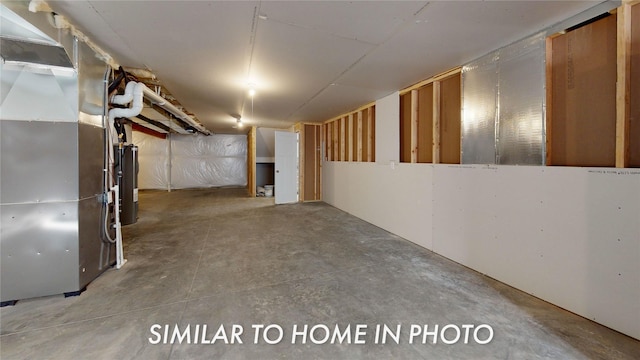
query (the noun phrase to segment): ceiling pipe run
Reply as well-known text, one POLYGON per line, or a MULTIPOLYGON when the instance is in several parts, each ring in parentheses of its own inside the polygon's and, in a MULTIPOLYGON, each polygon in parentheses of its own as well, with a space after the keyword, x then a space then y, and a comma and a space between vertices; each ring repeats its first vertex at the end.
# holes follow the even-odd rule
POLYGON ((191 117, 152 90, 147 87, 143 84, 143 93, 146 98, 150 100, 156 105, 171 113, 179 119, 186 123, 193 128, 199 132, 206 135, 211 135, 211 132, 205 128, 191 117))

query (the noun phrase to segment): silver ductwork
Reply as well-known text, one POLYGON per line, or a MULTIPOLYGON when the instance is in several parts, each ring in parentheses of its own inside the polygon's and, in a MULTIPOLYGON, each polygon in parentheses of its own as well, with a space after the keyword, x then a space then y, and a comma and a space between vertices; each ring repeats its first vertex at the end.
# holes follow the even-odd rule
POLYGON ((58 41, 51 39, 0 3, 2 19, 0 77, 0 238, 0 295, 3 303, 21 299, 64 293, 73 294, 80 292, 86 285, 115 262, 115 246, 103 240, 102 219, 103 208, 104 130, 101 124, 104 114, 106 64, 98 58, 90 47, 68 34, 61 33, 58 41))

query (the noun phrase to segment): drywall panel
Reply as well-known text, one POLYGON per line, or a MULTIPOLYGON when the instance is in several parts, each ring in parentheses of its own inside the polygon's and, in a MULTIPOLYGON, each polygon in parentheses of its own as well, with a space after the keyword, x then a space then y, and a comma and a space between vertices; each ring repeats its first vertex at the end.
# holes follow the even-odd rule
POLYGON ((256 162, 275 162, 275 133, 276 129, 259 127, 256 133, 256 162))
POLYGON ((400 101, 399 92, 396 92, 376 101, 375 110, 375 162, 382 164, 387 164, 391 162, 397 163, 400 159, 398 150, 400 145, 399 124, 399 115, 400 101))
POLYGON ((371 164, 325 163, 323 177, 324 200, 330 204, 469 267, 538 297, 636 338, 640 338, 640 258, 640 170, 628 169, 482 165, 432 165, 396 164, 393 168, 389 165, 371 164))
POLYGON ((640 339, 640 258, 640 171, 605 169, 567 169, 547 168, 543 177, 543 193, 544 209, 542 221, 544 233, 543 251, 544 255, 543 278, 555 278, 559 280, 546 283, 541 297, 586 317, 640 339))
POLYGON ((486 242, 494 237, 494 230, 496 226, 496 216, 493 204, 496 195, 492 185, 495 167, 478 168, 471 166, 450 167, 442 166, 436 166, 432 180, 434 197, 433 202, 434 210, 433 217, 434 251, 486 274, 486 242))
POLYGON ((423 181, 430 179, 432 169, 430 165, 395 164, 392 168, 389 164, 328 162, 323 165, 322 179, 323 189, 323 200, 330 204, 373 224, 422 246, 428 249, 432 249, 431 228, 431 185, 423 181))
POLYGON ((616 100, 616 34, 617 28, 616 15, 612 15, 552 39, 551 70, 551 82, 548 86, 551 90, 551 107, 549 123, 549 145, 547 149, 550 159, 550 165, 575 166, 615 166, 616 100))
POLYGON ((640 304, 637 300, 640 294, 640 172, 575 168, 505 167, 448 167, 436 166, 434 173, 433 237, 434 251, 499 280, 569 310, 635 337, 640 336, 640 304))

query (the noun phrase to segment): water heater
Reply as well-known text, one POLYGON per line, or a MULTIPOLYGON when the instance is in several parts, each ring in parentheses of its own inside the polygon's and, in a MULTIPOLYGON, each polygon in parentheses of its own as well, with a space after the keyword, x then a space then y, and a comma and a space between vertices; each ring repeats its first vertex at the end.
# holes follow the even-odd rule
POLYGON ((137 222, 138 204, 138 186, 137 182, 138 172, 138 150, 137 146, 131 144, 120 147, 115 146, 115 172, 119 186, 120 192, 119 196, 120 204, 120 220, 122 225, 129 225, 137 222))

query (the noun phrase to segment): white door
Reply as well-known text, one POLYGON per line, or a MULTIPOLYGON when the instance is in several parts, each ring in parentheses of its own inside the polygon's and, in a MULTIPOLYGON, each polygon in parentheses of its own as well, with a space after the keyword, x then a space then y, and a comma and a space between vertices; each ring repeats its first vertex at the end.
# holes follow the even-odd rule
POLYGON ((275 204, 294 203, 298 201, 298 133, 275 131, 275 171, 274 178, 275 204))

